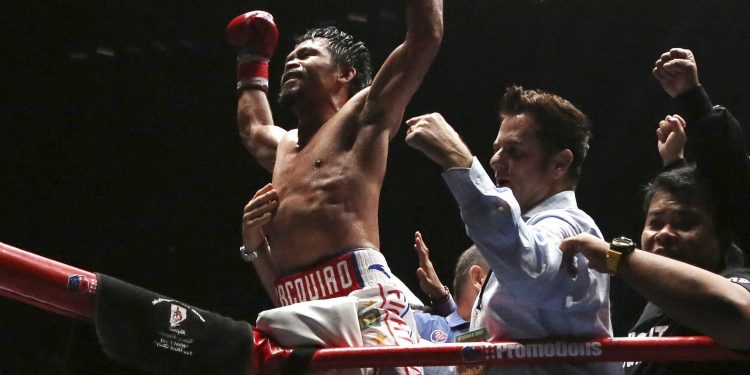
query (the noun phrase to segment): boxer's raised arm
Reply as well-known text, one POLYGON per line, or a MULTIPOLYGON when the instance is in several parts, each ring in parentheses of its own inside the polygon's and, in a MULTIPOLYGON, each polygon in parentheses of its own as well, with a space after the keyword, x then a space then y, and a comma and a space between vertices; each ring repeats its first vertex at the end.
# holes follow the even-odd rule
POLYGON ((405 41, 394 50, 386 60, 373 80, 360 120, 360 124, 377 126, 383 130, 390 132, 390 137, 394 136, 400 125, 405 108, 421 83, 437 53, 443 34, 443 7, 442 0, 405 0, 406 6, 407 31, 405 41))
POLYGON ((275 126, 267 97, 269 75, 268 70, 268 62, 275 51, 278 37, 278 31, 272 17, 269 13, 261 11, 253 11, 241 15, 233 19, 227 26, 227 37, 230 43, 236 47, 238 56, 237 71, 237 88, 239 95, 237 110, 237 121, 240 135, 244 146, 256 159, 260 165, 269 171, 273 170, 276 154, 276 149, 281 139, 286 132, 283 128, 275 126))

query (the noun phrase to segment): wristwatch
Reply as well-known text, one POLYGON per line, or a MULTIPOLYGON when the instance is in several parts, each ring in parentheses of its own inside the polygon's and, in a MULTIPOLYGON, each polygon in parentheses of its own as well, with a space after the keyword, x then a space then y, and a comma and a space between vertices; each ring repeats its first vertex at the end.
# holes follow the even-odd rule
POLYGON ((615 237, 610 244, 610 248, 606 255, 606 264, 607 268, 612 274, 616 274, 620 261, 627 256, 634 252, 636 246, 634 241, 626 237, 615 237))
POLYGON ((246 262, 251 263, 255 261, 260 255, 260 251, 269 251, 269 245, 267 239, 268 238, 264 238, 264 242, 259 245, 257 249, 253 250, 249 250, 243 245, 239 248, 242 259, 246 262))

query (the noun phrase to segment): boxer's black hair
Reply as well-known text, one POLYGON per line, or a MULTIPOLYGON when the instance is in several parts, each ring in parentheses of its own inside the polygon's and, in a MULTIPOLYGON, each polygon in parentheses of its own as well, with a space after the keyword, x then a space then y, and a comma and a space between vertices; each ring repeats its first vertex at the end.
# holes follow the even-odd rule
POLYGON ((333 26, 312 29, 307 32, 297 40, 298 44, 304 41, 318 38, 327 40, 327 46, 335 63, 345 67, 351 67, 355 69, 356 73, 349 88, 349 94, 352 96, 370 85, 372 81, 372 74, 371 57, 369 51, 362 41, 359 41, 349 34, 340 30, 333 26))

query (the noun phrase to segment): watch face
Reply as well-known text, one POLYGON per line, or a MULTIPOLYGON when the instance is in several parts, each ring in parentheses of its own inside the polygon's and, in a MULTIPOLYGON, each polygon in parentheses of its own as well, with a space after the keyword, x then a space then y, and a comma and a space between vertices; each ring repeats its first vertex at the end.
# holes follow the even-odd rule
POLYGON ((631 239, 624 237, 617 237, 612 240, 611 245, 610 245, 612 249, 617 250, 623 250, 628 251, 628 250, 632 251, 635 247, 635 243, 631 239))

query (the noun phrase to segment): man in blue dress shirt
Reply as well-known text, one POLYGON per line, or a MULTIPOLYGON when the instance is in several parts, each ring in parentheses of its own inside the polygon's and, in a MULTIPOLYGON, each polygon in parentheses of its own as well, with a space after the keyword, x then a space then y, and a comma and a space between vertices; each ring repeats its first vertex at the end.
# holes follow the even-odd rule
MULTIPOLYGON (((424 154, 444 169, 443 177, 457 202, 468 234, 490 266, 491 272, 476 302, 471 318, 471 329, 486 333, 486 340, 545 339, 588 339, 612 336, 609 305, 609 276, 590 268, 582 255, 577 254, 572 263, 576 276, 570 276, 567 262, 563 262, 559 244, 563 239, 581 233, 588 233, 601 238, 601 233, 591 217, 577 207, 574 191, 587 150, 590 136, 589 122, 584 114, 568 101, 556 95, 514 86, 507 90, 501 102, 499 133, 493 144, 494 154, 489 162, 495 176, 493 181, 455 131, 439 114, 434 113, 413 118, 407 121, 406 143, 424 154)), ((500 366, 489 368, 489 373, 518 374, 620 374, 621 370, 619 363, 579 363, 575 364, 500 366)))

